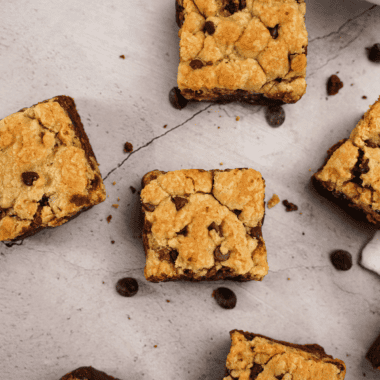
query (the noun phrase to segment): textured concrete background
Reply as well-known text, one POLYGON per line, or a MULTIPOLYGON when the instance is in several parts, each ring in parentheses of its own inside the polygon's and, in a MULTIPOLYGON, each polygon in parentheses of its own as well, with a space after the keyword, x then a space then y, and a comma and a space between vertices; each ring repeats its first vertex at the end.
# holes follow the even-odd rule
POLYGON ((64 226, 43 232, 13 247, 0 246, 0 378, 6 380, 55 380, 76 367, 89 364, 124 380, 217 380, 222 378, 226 356, 230 347, 229 330, 237 328, 296 343, 319 343, 330 354, 347 362, 347 380, 374 379, 379 377, 363 357, 380 329, 380 279, 357 264, 361 249, 375 231, 353 221, 312 192, 309 186, 309 177, 322 163, 327 149, 350 132, 362 115, 380 94, 380 65, 368 61, 364 48, 380 41, 380 7, 354 0, 316 0, 308 2, 307 23, 309 34, 307 93, 296 105, 286 107, 286 123, 274 130, 265 123, 263 108, 237 104, 223 105, 193 104, 181 111, 173 109, 168 102, 168 92, 175 85, 178 60, 178 41, 173 0, 141 0, 137 2, 118 0, 15 1, 2 2, 0 21, 0 117, 4 117, 22 108, 56 95, 65 94, 74 98, 99 162, 109 197, 105 202, 64 226), (268 250, 269 273, 262 283, 226 283, 238 296, 237 308, 229 311, 219 308, 211 296, 212 290, 223 283, 148 283, 143 278, 144 255, 140 237, 141 219, 138 194, 131 194, 130 185, 140 189, 140 179, 147 171, 158 168, 166 171, 183 168, 219 168, 222 161, 222 168, 252 167, 260 171, 266 180, 267 201, 273 193, 299 205, 299 212, 286 213, 282 204, 268 211, 263 231, 268 250), (349 272, 337 272, 329 262, 329 253, 335 249, 346 249, 353 254, 355 264, 349 272), (140 292, 131 299, 120 297, 115 290, 116 280, 127 275, 138 278, 140 292), (326 97, 326 79, 337 71, 345 85, 335 97, 326 97), (133 143, 135 151, 128 155, 122 151, 125 140, 133 143), (110 213, 113 217, 109 225, 105 220, 110 213), (121 204, 117 210, 110 206, 114 203, 121 204))

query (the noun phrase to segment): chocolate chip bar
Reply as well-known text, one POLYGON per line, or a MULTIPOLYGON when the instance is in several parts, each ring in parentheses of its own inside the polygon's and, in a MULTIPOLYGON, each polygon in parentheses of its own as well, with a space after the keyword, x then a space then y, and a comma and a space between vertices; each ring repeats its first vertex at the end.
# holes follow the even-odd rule
POLYGON ((62 380, 119 380, 109 375, 92 367, 81 367, 65 375, 60 379, 62 380))
POLYGON ((380 334, 375 341, 373 343, 368 351, 366 355, 366 359, 371 363, 374 369, 379 369, 380 371, 380 334))
POLYGON ((316 188, 321 194, 332 200, 345 209, 351 214, 358 219, 365 219, 380 228, 380 113, 380 98, 365 114, 351 133, 350 138, 341 140, 327 151, 328 155, 324 164, 320 170, 313 177, 313 181, 316 188), (349 210, 350 207, 354 209, 354 213, 349 210))
POLYGON ((182 95, 189 100, 227 102, 236 100, 248 102, 252 104, 271 104, 268 100, 294 104, 302 97, 306 90, 306 76, 308 36, 305 25, 306 4, 304 0, 278 0, 274 2, 265 0, 176 0, 176 10, 180 41, 180 61, 177 82, 182 95))
POLYGON ((45 228, 59 226, 93 206, 105 200, 106 194, 96 159, 84 129, 72 98, 65 96, 58 96, 28 108, 24 108, 0 121, 0 168, 1 172, 0 193, 0 241, 14 241, 33 235, 45 228))
POLYGON ((270 380, 274 379, 283 380, 299 379, 306 380, 343 380, 345 377, 346 367, 344 362, 329 355, 327 355, 322 347, 316 344, 299 345, 276 340, 260 335, 238 330, 234 330, 230 332, 231 340, 231 346, 226 363, 226 372, 224 380, 251 380, 255 379, 260 380, 270 380))
POLYGON ((146 257, 145 276, 147 280, 154 282, 180 280, 196 281, 229 279, 242 281, 253 280, 261 281, 268 272, 265 244, 261 229, 264 218, 264 199, 265 183, 260 173, 252 169, 214 170, 208 171, 192 169, 167 172, 155 170, 146 174, 142 181, 141 201, 145 218, 143 230, 143 240, 146 257))

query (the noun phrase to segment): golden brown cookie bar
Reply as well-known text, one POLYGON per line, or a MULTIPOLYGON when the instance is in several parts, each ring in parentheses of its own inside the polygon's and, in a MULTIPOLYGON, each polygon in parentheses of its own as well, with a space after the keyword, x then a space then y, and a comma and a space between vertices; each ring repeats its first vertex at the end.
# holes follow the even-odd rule
POLYGON ((92 367, 81 367, 65 375, 60 379, 62 380, 119 380, 109 375, 92 367))
POLYGON ((68 221, 80 213, 105 200, 106 195, 104 186, 95 157, 72 98, 65 96, 58 96, 28 108, 24 108, 0 121, 0 170, 1 174, 0 191, 0 241, 9 241, 18 240, 33 235, 47 227, 56 227, 68 221))
POLYGON ((304 0, 176 0, 177 23, 180 27, 179 33, 180 41, 180 61, 177 82, 183 96, 190 100, 198 100, 226 102, 236 100, 246 101, 252 104, 262 104, 269 99, 290 103, 296 103, 306 91, 306 73, 308 36, 305 25, 306 4, 304 0))
POLYGON ((350 138, 341 140, 328 150, 328 156, 323 166, 313 177, 313 181, 316 188, 321 194, 333 200, 345 209, 354 208, 355 213, 346 210, 359 220, 364 215, 367 220, 380 227, 380 106, 380 98, 365 114, 351 133, 350 138))
POLYGON ((371 363, 374 369, 379 369, 380 371, 380 334, 375 341, 373 343, 368 351, 366 355, 366 359, 371 363))
POLYGON ((231 340, 231 346, 226 363, 226 374, 223 380, 290 380, 294 379, 307 380, 343 380, 345 376, 346 370, 345 363, 326 354, 323 348, 316 344, 298 345, 276 340, 260 335, 238 330, 234 330, 230 332, 231 340))
POLYGON ((141 203, 145 218, 143 230, 143 240, 146 257, 145 276, 147 280, 154 282, 180 280, 188 280, 192 281, 229 279, 242 281, 253 280, 261 280, 268 272, 265 243, 261 231, 265 213, 264 205, 265 183, 260 173, 252 169, 214 170, 208 171, 192 169, 164 172, 156 170, 148 173, 142 179, 141 203))

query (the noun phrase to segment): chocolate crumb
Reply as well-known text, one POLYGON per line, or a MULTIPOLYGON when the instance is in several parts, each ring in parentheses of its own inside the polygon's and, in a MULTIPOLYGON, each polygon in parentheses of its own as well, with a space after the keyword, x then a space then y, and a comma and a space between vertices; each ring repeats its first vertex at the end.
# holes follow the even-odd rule
POLYGON ((119 56, 121 59, 125 59, 125 55, 121 55, 119 56))
POLYGON ((338 270, 346 271, 350 269, 352 266, 352 257, 350 253, 344 250, 337 250, 333 252, 332 252, 330 256, 330 259, 334 267, 338 270))
POLYGON ((126 142, 124 146, 124 152, 127 153, 131 153, 133 150, 133 145, 131 143, 127 142, 126 142))
POLYGON ((106 219, 109 224, 112 218, 112 215, 109 215, 106 219))
POLYGON ((133 186, 130 186, 131 191, 133 194, 137 191, 136 190, 133 186))
POLYGON ((220 287, 213 291, 212 295, 215 299, 219 306, 225 309, 232 309, 236 306, 237 300, 236 294, 231 290, 227 288, 223 287, 220 287))
POLYGON ((170 300, 167 299, 166 302, 169 303, 170 303, 170 300))
POLYGON ((111 244, 115 244, 115 241, 113 240, 112 239, 111 244))
POLYGON ((166 123, 163 127, 163 128, 167 128, 167 124, 166 123))
POLYGON ((179 109, 180 110, 186 107, 189 101, 182 95, 178 87, 174 87, 170 90, 169 95, 169 100, 171 104, 175 109, 179 109))
POLYGON ((298 210, 298 206, 292 203, 288 202, 288 200, 285 200, 282 202, 283 204, 286 208, 286 212, 296 211, 298 210))
POLYGON ((137 294, 139 288, 138 283, 136 279, 129 277, 119 279, 116 285, 116 289, 118 293, 122 296, 127 297, 131 297, 137 294))
POLYGON ((327 86, 327 91, 328 95, 336 95, 343 86, 343 83, 337 75, 333 75, 328 79, 327 86))
POLYGON ((283 107, 276 105, 274 106, 268 106, 265 111, 265 117, 268 124, 272 127, 278 127, 282 125, 284 123, 285 119, 285 112, 283 108, 283 107))
POLYGON ((368 51, 368 59, 373 62, 377 63, 380 62, 380 45, 378 42, 371 47, 365 49, 368 51))

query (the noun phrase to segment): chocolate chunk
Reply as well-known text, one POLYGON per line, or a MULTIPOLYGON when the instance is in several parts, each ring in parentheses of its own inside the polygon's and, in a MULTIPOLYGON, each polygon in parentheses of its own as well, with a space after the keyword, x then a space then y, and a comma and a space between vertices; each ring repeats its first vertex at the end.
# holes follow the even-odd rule
POLYGON ((182 95, 178 87, 174 87, 170 90, 169 95, 169 100, 172 106, 175 108, 180 110, 186 107, 188 103, 188 100, 182 96, 182 95))
POLYGON ((86 196, 79 194, 75 194, 70 198, 70 202, 74 204, 79 207, 82 206, 83 206, 90 202, 90 199, 86 196))
POLYGON ((262 231, 261 226, 257 226, 252 228, 251 227, 250 234, 251 236, 257 239, 259 239, 262 235, 262 231))
POLYGON ((249 379, 252 380, 256 379, 257 377, 264 369, 260 364, 254 363, 253 362, 253 367, 251 368, 250 377, 249 379))
POLYGON ((175 197, 171 199, 173 200, 172 201, 175 205, 177 211, 178 211, 185 206, 188 202, 189 201, 185 198, 179 197, 175 197))
POLYGON ((36 181, 39 177, 39 175, 35 172, 25 172, 23 173, 22 174, 22 179, 25 185, 28 186, 32 186, 34 181, 36 181))
POLYGON ((130 277, 126 277, 121 279, 117 282, 116 289, 118 293, 122 296, 127 297, 131 297, 137 294, 139 288, 138 283, 136 279, 130 277))
POLYGON ((285 113, 284 108, 278 105, 273 105, 275 106, 269 106, 266 108, 265 115, 266 120, 268 124, 272 127, 278 127, 282 125, 284 123, 285 119, 285 113))
POLYGON ((60 379, 61 380, 71 380, 75 379, 82 380, 119 380, 109 375, 92 367, 81 367, 67 374, 60 379))
POLYGON ((350 253, 344 250, 337 250, 333 252, 332 252, 330 256, 331 261, 334 267, 338 270, 346 271, 350 269, 352 266, 352 257, 350 253))
POLYGON ((225 7, 225 11, 226 9, 231 15, 235 13, 237 11, 238 11, 239 6, 232 0, 230 0, 229 5, 228 3, 225 7))
POLYGON ((124 145, 124 151, 125 153, 129 153, 133 151, 133 146, 130 142, 126 142, 124 145))
POLYGON ((233 309, 236 305, 237 299, 235 293, 231 290, 227 288, 223 287, 220 287, 213 291, 212 295, 215 299, 219 306, 225 309, 233 309))
POLYGON ((220 246, 219 246, 215 248, 214 253, 215 260, 220 261, 224 261, 228 260, 230 256, 230 252, 229 251, 225 254, 222 253, 220 249, 220 246))
POLYGON ((328 79, 327 86, 327 91, 328 95, 336 95, 343 86, 343 82, 341 81, 337 75, 333 75, 328 79))
POLYGON ((286 208, 286 212, 296 211, 298 210, 298 206, 294 205, 296 204, 291 203, 287 200, 285 200, 282 202, 283 204, 286 208))
POLYGON ((373 47, 366 48, 368 52, 368 59, 373 62, 377 62, 376 63, 380 62, 380 44, 378 43, 377 43, 372 46, 373 47))
POLYGON ((148 212, 152 212, 154 211, 156 206, 153 205, 148 203, 142 203, 142 206, 144 210, 148 212))
POLYGON ((239 217, 240 213, 241 215, 242 210, 240 210, 236 209, 232 211, 239 217))
POLYGON ((239 10, 241 10, 245 8, 246 8, 246 0, 239 0, 239 10))
POLYGON ((204 26, 205 33, 206 31, 209 35, 213 35, 215 33, 216 27, 215 29, 215 24, 211 21, 207 21, 204 26))
POLYGON ((184 228, 177 233, 177 235, 182 235, 186 237, 188 233, 188 229, 186 225, 184 228))
POLYGON ((200 69, 204 66, 203 62, 197 59, 190 61, 190 67, 194 70, 200 69))
POLYGON ((278 29, 279 25, 277 25, 273 28, 268 28, 269 31, 273 39, 277 39, 278 37, 278 29))
POLYGON ((171 258, 173 262, 174 264, 179 254, 177 250, 171 250, 170 253, 171 258))
POLYGON ((208 229, 209 231, 214 230, 221 236, 223 236, 222 232, 221 227, 214 222, 213 222, 209 225, 208 229))

